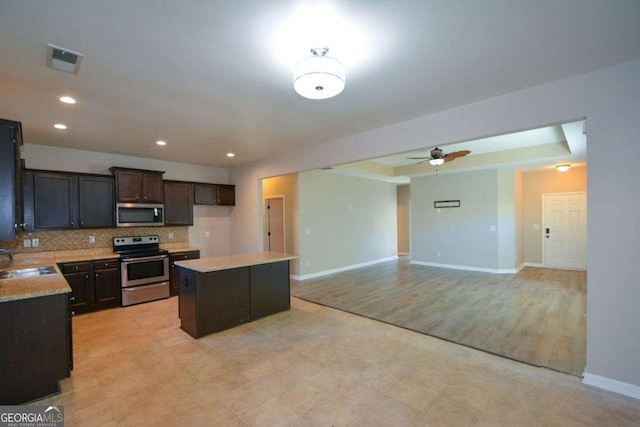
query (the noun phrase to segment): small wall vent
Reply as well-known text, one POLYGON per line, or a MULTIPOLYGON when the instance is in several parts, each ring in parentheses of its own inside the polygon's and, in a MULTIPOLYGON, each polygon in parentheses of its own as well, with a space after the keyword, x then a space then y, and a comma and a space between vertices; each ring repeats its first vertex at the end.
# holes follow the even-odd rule
POLYGON ((49 44, 48 43, 47 54, 47 66, 56 69, 75 74, 78 74, 81 63, 84 55, 64 48, 49 44))

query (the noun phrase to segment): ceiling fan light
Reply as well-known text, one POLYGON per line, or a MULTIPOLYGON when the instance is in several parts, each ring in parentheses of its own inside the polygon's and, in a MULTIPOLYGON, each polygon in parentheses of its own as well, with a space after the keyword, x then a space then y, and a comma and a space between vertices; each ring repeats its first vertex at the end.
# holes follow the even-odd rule
POLYGON ((565 164, 563 165, 557 165, 556 168, 558 172, 565 172, 569 170, 571 165, 565 164))
POLYGON ((325 56, 312 56, 302 60, 295 65, 293 78, 294 88, 297 93, 306 98, 319 100, 331 98, 341 93, 345 87, 345 74, 343 64, 333 58, 325 56))
POLYGON ((433 159, 429 160, 429 163, 434 166, 438 166, 443 164, 445 160, 443 159, 445 158, 435 158, 437 159, 433 159))

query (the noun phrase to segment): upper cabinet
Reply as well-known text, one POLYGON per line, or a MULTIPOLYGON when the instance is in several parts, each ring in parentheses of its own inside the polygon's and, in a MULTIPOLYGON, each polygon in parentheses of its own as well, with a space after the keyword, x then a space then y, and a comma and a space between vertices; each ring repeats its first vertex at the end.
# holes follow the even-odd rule
POLYGON ((194 203, 197 204, 220 205, 225 206, 235 206, 235 185, 217 184, 194 183, 194 203))
POLYGON ((21 195, 21 171, 20 148, 22 144, 22 137, 21 124, 17 122, 0 119, 0 202, 0 240, 14 240, 17 228, 22 220, 21 195))
POLYGON ((162 176, 165 172, 122 168, 118 167, 113 167, 109 169, 115 177, 116 193, 116 200, 120 203, 163 203, 163 183, 162 176))
POLYGON ((40 171, 26 170, 24 176, 24 213, 27 230, 40 230, 113 227, 115 223, 114 218, 114 185, 112 177, 74 174, 59 172, 40 171))
POLYGON ((193 225, 193 184, 188 182, 172 181, 164 181, 164 196, 165 218, 165 225, 171 226, 180 225, 193 225))

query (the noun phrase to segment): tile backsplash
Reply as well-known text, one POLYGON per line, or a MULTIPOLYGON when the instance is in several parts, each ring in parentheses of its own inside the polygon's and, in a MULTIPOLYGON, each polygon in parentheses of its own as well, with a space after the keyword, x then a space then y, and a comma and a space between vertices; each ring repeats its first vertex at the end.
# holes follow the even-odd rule
POLYGON ((95 229, 62 230, 48 231, 19 232, 15 240, 7 241, 0 241, 0 248, 8 249, 12 253, 26 253, 61 250, 87 249, 113 247, 113 237, 126 236, 159 235, 161 243, 189 243, 189 232, 187 226, 175 227, 138 227, 95 229), (25 239, 39 239, 39 247, 22 247, 25 239), (95 243, 89 243, 90 236, 95 236, 95 243))

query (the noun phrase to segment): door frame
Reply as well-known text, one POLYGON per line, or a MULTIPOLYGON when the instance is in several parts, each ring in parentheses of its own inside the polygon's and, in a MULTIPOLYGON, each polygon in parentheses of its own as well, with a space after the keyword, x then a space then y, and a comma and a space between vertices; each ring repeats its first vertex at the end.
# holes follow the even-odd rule
MULTIPOLYGON (((588 199, 588 191, 574 191, 572 192, 542 193, 542 223, 540 229, 540 233, 542 249, 542 266, 545 268, 554 268, 563 269, 560 267, 547 267, 546 262, 546 253, 545 230, 545 211, 546 213, 545 198, 547 196, 563 196, 578 195, 583 194, 588 199)), ((588 218, 588 204, 585 199, 585 209, 588 218)), ((587 252, 588 246, 585 249, 585 266, 587 259, 587 252)), ((588 245, 588 241, 587 236, 585 236, 585 245, 588 245)), ((570 269, 575 270, 586 271, 588 267, 584 269, 570 269)), ((586 232, 588 235, 588 228, 586 232)))
POLYGON ((283 230, 283 252, 286 253, 287 240, 286 239, 286 198, 284 194, 275 194, 277 195, 264 196, 263 199, 263 247, 266 251, 268 247, 267 242, 267 233, 269 230, 268 218, 269 212, 267 205, 268 200, 275 199, 282 199, 282 208, 283 230))

